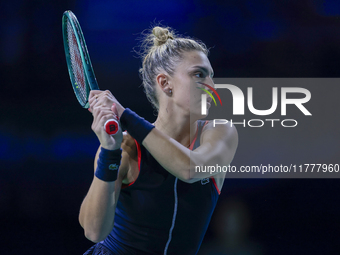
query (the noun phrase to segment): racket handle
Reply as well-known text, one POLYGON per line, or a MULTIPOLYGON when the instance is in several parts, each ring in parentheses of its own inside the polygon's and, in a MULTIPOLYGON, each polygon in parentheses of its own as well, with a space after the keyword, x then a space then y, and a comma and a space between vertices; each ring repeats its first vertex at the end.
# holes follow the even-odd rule
POLYGON ((119 125, 117 120, 113 119, 110 119, 106 121, 104 125, 104 128, 107 134, 111 135, 115 135, 119 130, 119 125))

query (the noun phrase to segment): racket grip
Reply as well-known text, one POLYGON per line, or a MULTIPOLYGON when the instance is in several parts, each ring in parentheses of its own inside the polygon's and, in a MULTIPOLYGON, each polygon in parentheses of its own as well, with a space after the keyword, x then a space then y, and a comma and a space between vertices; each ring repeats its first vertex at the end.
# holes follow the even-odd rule
POLYGON ((107 134, 111 135, 115 135, 119 130, 119 125, 117 120, 113 119, 110 119, 106 121, 104 125, 104 128, 107 134))

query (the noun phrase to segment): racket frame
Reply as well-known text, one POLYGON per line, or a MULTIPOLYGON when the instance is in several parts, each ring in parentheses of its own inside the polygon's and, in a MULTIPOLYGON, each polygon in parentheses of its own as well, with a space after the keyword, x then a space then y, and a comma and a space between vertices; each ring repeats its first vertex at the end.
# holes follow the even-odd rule
POLYGON ((86 44, 80 25, 76 17, 72 11, 68 10, 63 13, 62 22, 62 26, 63 40, 68 70, 72 85, 74 91, 79 102, 83 108, 89 108, 89 104, 88 99, 90 90, 100 90, 95 76, 86 44), (85 105, 82 104, 77 91, 76 84, 73 72, 69 50, 67 28, 67 20, 69 20, 73 30, 76 39, 82 62, 85 79, 86 93, 86 101, 87 101, 85 105))
MULTIPOLYGON (((83 108, 89 108, 89 103, 88 101, 90 90, 99 90, 99 86, 95 77, 93 69, 86 44, 80 25, 76 17, 72 11, 68 10, 63 13, 62 22, 62 30, 64 47, 66 58, 67 65, 69 74, 74 92, 79 102, 83 108), (77 91, 76 84, 72 67, 68 41, 67 27, 67 23, 68 19, 70 23, 75 36, 78 48, 81 58, 85 81, 86 95, 86 101, 85 105, 81 102, 83 101, 80 97, 77 91)), ((110 135, 115 135, 118 131, 120 129, 118 121, 114 119, 109 119, 104 125, 105 131, 110 135)))

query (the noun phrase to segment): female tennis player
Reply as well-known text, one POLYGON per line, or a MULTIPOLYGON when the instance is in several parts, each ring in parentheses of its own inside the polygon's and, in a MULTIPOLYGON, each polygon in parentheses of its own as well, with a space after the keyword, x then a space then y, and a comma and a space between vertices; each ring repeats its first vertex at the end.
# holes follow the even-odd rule
MULTIPOLYGON (((155 123, 151 124, 129 109, 125 109, 109 91, 91 91, 89 102, 94 117, 92 127, 100 142, 94 165, 95 172, 93 181, 80 209, 79 220, 87 238, 97 243, 84 254, 182 254, 186 255, 197 254, 214 210, 225 176, 223 172, 214 174, 194 172, 195 166, 229 165, 234 157, 238 142, 237 129, 228 125, 220 125, 213 127, 213 122, 201 120, 201 95, 204 91, 196 87, 207 88, 205 84, 213 87, 213 70, 207 56, 209 52, 203 43, 192 39, 177 37, 170 28, 154 27, 144 44, 145 48, 141 72, 147 97, 158 111, 158 116, 155 123), (113 137, 109 136, 103 128, 105 122, 113 117, 119 119, 123 129, 128 132, 120 132, 113 137)), ((208 98, 207 109, 212 99, 208 98)))

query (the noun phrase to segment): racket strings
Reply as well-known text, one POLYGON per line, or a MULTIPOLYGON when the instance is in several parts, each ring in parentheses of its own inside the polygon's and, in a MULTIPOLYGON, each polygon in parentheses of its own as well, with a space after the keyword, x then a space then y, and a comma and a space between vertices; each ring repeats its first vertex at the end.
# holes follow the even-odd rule
MULTIPOLYGON (((70 22, 68 18, 67 20, 67 29, 68 45, 71 62, 73 77, 74 75, 75 84, 72 85, 74 86, 76 93, 76 95, 83 105, 85 105, 87 101, 87 94, 86 87, 84 70, 83 66, 80 52, 78 46, 76 37, 74 31, 70 22)), ((82 48, 84 47, 82 44, 82 48)))

